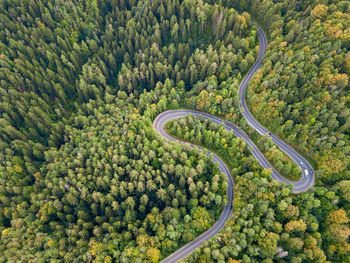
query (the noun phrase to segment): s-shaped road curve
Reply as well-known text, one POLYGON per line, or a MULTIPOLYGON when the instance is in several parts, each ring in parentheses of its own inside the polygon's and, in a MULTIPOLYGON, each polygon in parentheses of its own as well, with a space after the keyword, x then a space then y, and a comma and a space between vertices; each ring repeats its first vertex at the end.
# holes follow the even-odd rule
MULTIPOLYGON (((260 66, 267 47, 267 39, 262 29, 257 25, 259 32, 259 54, 257 59, 241 83, 239 89, 239 95, 241 103, 241 112, 246 119, 249 126, 256 130, 259 134, 271 137, 274 143, 279 146, 281 150, 285 152, 297 165, 301 167, 302 173, 302 178, 296 182, 289 181, 280 175, 271 165, 250 138, 239 128, 234 124, 207 113, 191 110, 172 110, 166 111, 158 115, 154 121, 153 126, 160 135, 168 140, 173 141, 183 142, 176 139, 167 134, 164 129, 165 124, 169 121, 183 117, 190 114, 196 117, 201 116, 217 124, 223 123, 226 130, 231 131, 238 137, 245 140, 252 154, 264 168, 272 169, 271 177, 280 182, 284 182, 288 184, 293 184, 293 192, 296 193, 304 192, 312 186, 315 178, 313 169, 309 162, 285 143, 270 132, 254 119, 247 106, 245 98, 245 92, 249 82, 260 66)), ((202 245, 203 242, 208 240, 222 230, 227 220, 229 219, 232 212, 233 190, 233 180, 228 168, 224 162, 215 154, 210 152, 207 154, 213 154, 213 161, 219 164, 218 169, 228 177, 228 187, 227 191, 228 199, 228 203, 225 207, 219 219, 210 229, 203 233, 191 242, 182 247, 160 262, 165 263, 174 263, 184 258, 202 245)))

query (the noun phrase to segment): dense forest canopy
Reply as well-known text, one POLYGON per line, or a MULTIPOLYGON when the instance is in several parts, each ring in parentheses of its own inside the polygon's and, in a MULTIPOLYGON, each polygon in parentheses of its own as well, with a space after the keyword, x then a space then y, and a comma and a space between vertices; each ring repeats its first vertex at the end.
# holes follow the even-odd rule
POLYGON ((183 108, 195 109, 215 114, 235 123, 247 132, 281 173, 295 180, 300 174, 298 168, 267 139, 254 133, 248 126, 240 112, 238 93, 239 83, 255 61, 259 49, 258 31, 252 20, 262 25, 269 39, 269 46, 261 67, 251 83, 246 96, 251 111, 260 122, 308 158, 315 168, 317 176, 315 186, 305 193, 294 195, 290 186, 281 185, 270 179, 270 171, 262 168, 249 152, 244 142, 210 122, 190 117, 169 123, 169 134, 200 144, 218 153, 227 162, 235 182, 234 213, 222 231, 185 260, 191 262, 350 262, 349 228, 350 198, 350 96, 349 92, 350 56, 350 5, 348 1, 231 0, 213 1, 191 0, 87 0, 1 0, 0 7, 0 262, 157 262, 193 239, 211 226, 219 216, 226 201, 226 181, 205 151, 164 141, 153 129, 152 123, 157 114, 168 109, 183 108))
POLYGON ((288 5, 288 13, 283 13, 283 7, 278 16, 274 17, 276 27, 269 27, 271 38, 269 50, 265 58, 265 62, 251 87, 251 92, 246 96, 250 99, 251 108, 258 119, 265 125, 295 146, 300 151, 314 160, 319 169, 318 174, 324 183, 329 184, 335 183, 340 179, 349 179, 350 123, 349 99, 350 23, 350 6, 348 1, 322 1, 314 5, 299 6, 299 1, 288 5), (283 28, 277 28, 277 21, 283 22, 283 28))

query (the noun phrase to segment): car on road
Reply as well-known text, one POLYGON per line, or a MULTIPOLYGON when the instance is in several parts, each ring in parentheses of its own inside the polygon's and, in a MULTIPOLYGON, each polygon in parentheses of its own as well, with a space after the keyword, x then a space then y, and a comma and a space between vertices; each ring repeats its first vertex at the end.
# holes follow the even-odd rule
POLYGON ((308 177, 308 170, 306 168, 304 171, 305 176, 308 177))

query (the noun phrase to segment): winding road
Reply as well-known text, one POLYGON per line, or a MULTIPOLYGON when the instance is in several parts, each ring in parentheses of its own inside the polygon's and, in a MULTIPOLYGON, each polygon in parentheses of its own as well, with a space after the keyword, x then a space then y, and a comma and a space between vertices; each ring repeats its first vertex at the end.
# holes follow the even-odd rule
MULTIPOLYGON (((217 117, 207 113, 191 110, 172 110, 166 111, 158 115, 154 121, 153 125, 157 132, 163 137, 171 141, 176 141, 185 143, 172 137, 165 132, 164 127, 168 121, 180 118, 190 114, 196 117, 201 116, 217 124, 223 123, 226 130, 231 131, 238 137, 242 139, 247 143, 250 150, 253 155, 264 168, 272 169, 271 177, 280 182, 284 182, 288 184, 293 184, 293 192, 298 193, 303 192, 310 188, 314 183, 315 178, 313 169, 309 162, 284 142, 278 138, 257 122, 248 109, 245 98, 245 93, 249 82, 255 73, 259 68, 267 47, 267 40, 264 31, 257 25, 259 32, 259 54, 257 59, 241 83, 239 89, 240 107, 243 115, 247 121, 248 125, 257 131, 261 135, 270 137, 277 146, 289 156, 297 165, 301 167, 302 173, 302 178, 296 182, 289 181, 279 174, 271 165, 250 138, 238 127, 232 123, 221 119, 217 117)), ((160 262, 165 263, 172 263, 177 262, 193 252, 197 248, 201 246, 203 242, 208 240, 222 230, 227 220, 229 219, 232 212, 232 204, 234 195, 233 190, 233 180, 228 168, 224 162, 215 154, 208 151, 208 154, 213 154, 213 161, 218 164, 219 170, 227 176, 228 182, 228 187, 227 191, 228 199, 228 203, 224 208, 218 221, 208 230, 160 262)))

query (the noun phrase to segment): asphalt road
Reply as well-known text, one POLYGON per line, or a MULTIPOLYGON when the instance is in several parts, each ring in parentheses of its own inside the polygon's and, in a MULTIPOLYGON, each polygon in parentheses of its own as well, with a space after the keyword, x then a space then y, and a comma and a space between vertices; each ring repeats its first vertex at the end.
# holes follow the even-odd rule
MULTIPOLYGON (((153 126, 161 136, 171 141, 177 141, 181 143, 185 143, 172 137, 165 132, 164 127, 168 121, 180 118, 190 114, 196 117, 202 116, 217 124, 224 124, 225 129, 232 132, 238 137, 243 139, 248 145, 250 150, 253 155, 263 167, 272 169, 272 178, 280 182, 284 182, 288 184, 293 184, 293 192, 296 193, 304 192, 312 186, 315 178, 313 169, 309 162, 284 142, 278 138, 257 122, 248 109, 245 98, 245 92, 248 84, 254 74, 259 68, 267 47, 267 39, 262 29, 258 25, 259 33, 259 42, 260 46, 258 58, 241 83, 239 89, 239 95, 241 103, 241 110, 250 127, 254 128, 259 134, 271 137, 275 144, 279 146, 281 150, 285 152, 301 169, 303 174, 301 179, 296 182, 289 181, 280 175, 271 165, 250 138, 239 128, 234 124, 207 113, 191 110, 174 110, 166 111, 158 115, 154 121, 153 126)), ((208 230, 199 236, 194 240, 173 253, 163 260, 162 263, 172 263, 177 262, 193 252, 197 248, 201 246, 204 241, 208 240, 222 230, 227 220, 229 219, 232 212, 232 203, 234 195, 233 190, 233 180, 228 168, 224 162, 215 154, 208 151, 208 154, 213 154, 213 161, 218 164, 220 171, 226 175, 228 180, 228 187, 227 191, 228 199, 228 203, 225 207, 218 221, 208 230)))
MULTIPOLYGON (((302 177, 299 181, 295 182, 291 182, 286 179, 279 174, 274 169, 272 174, 272 178, 277 180, 281 182, 292 183, 294 187, 294 192, 297 193, 303 192, 310 188, 314 183, 314 171, 312 167, 308 161, 299 154, 292 148, 284 142, 271 133, 259 123, 257 121, 250 112, 247 106, 245 98, 245 93, 249 82, 252 78, 255 73, 259 68, 261 64, 261 61, 266 51, 267 47, 267 40, 264 31, 257 25, 256 25, 259 31, 259 52, 258 57, 254 64, 240 84, 239 91, 240 105, 241 111, 247 122, 249 126, 256 130, 260 135, 265 135, 271 137, 274 143, 283 151, 301 168, 302 172, 302 177)), ((271 168, 273 167, 269 164, 266 166, 262 164, 260 159, 257 158, 262 165, 267 168, 271 168)))

